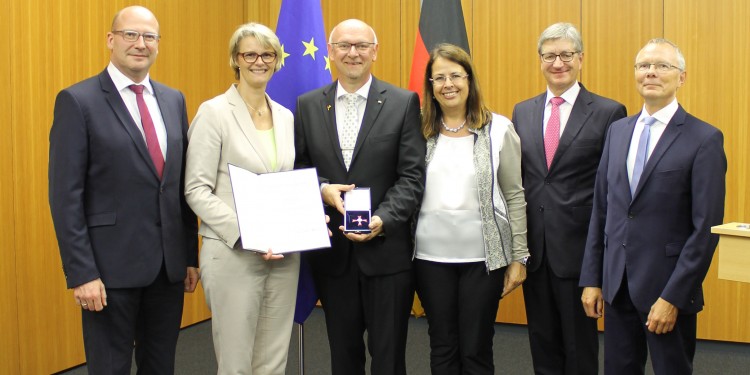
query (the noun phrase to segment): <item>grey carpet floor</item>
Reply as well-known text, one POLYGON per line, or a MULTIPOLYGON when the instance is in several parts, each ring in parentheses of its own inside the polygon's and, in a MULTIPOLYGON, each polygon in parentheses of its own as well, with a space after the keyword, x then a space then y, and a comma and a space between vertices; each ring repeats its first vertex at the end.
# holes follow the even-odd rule
MULTIPOLYGON (((211 338, 211 320, 184 329, 180 335, 177 351, 176 368, 176 375, 208 375, 216 373, 217 365, 211 338)), ((750 344, 742 344, 706 341, 698 341, 693 373, 697 375, 717 375, 750 374, 750 344)), ((525 326, 498 324, 495 328, 494 348, 495 374, 533 374, 528 338, 525 326)), ((304 325, 305 375, 326 375, 330 373, 330 358, 323 312, 318 307, 304 325)), ((411 318, 409 328, 407 347, 407 370, 410 375, 429 375, 429 339, 427 333, 427 320, 423 318, 411 318)), ((299 375, 298 344, 298 335, 295 327, 292 337, 286 375, 299 375)), ((86 365, 59 373, 66 375, 80 375, 87 374, 86 365)), ((603 363, 603 336, 600 334, 600 374, 603 363)), ((653 374, 649 362, 646 369, 646 374, 653 374)), ((132 374, 136 373, 134 367, 132 374)))

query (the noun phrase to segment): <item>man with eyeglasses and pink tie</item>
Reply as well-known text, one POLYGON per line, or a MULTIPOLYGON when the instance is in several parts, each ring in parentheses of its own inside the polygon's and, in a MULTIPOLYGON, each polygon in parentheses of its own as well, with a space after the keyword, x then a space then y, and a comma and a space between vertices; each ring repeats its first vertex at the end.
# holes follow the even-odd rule
POLYGON ((118 12, 107 35, 110 63, 103 72, 63 90, 57 95, 50 137, 49 170, 49 201, 68 289, 72 288, 75 302, 82 311, 83 338, 89 374, 130 374, 134 347, 138 374, 172 374, 183 307, 183 292, 193 292, 198 281, 197 260, 197 219, 185 202, 183 191, 188 122, 184 97, 180 92, 151 80, 148 71, 156 59, 160 38, 158 20, 148 9, 133 5, 118 12))
POLYGON ((621 104, 588 91, 577 79, 584 63, 583 43, 577 29, 569 23, 557 23, 548 27, 540 36, 537 47, 542 73, 547 83, 547 92, 517 104, 514 109, 512 121, 521 140, 523 182, 527 203, 528 244, 530 255, 527 265, 527 278, 523 287, 530 344, 535 374, 596 374, 598 370, 598 337, 596 321, 587 318, 580 304, 581 289, 577 286, 591 211, 594 181, 607 130, 611 123, 626 116, 626 108, 621 104))

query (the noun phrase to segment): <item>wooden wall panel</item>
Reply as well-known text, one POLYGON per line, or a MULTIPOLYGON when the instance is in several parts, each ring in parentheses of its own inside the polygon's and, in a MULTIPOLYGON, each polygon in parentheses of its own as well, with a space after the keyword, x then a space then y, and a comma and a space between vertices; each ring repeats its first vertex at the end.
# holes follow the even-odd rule
MULTIPOLYGON (((664 36, 677 44, 685 56, 687 68, 687 78, 685 84, 678 93, 678 99, 688 112, 720 128, 724 132, 726 154, 728 159, 727 190, 725 209, 725 222, 750 222, 750 202, 748 189, 750 156, 747 150, 750 139, 749 125, 750 77, 747 67, 750 60, 749 39, 746 20, 750 17, 750 5, 744 1, 696 2, 687 2, 676 0, 665 0, 664 36)), ((718 279, 716 262, 714 262, 704 283, 706 303, 704 312, 698 315, 698 337, 719 340, 750 342, 750 308, 747 302, 750 298, 750 284, 718 279)))
MULTIPOLYGON (((537 40, 542 31, 551 24, 563 21, 580 25, 580 4, 578 0, 570 0, 550 2, 540 0, 520 2, 511 0, 474 0, 472 12, 474 19, 472 45, 472 53, 485 99, 492 110, 510 118, 515 104, 543 92, 546 88, 537 51, 537 40)), ((498 322, 526 324, 523 296, 520 288, 501 301, 497 316, 498 322)))
MULTIPOLYGON (((230 38, 237 26, 245 22, 241 11, 244 5, 242 0, 224 0, 222 6, 199 0, 173 2, 156 1, 150 8, 158 18, 163 38, 160 42, 158 59, 151 70, 151 75, 153 79, 182 91, 186 97, 188 117, 192 119, 201 103, 225 92, 234 80, 234 74, 228 63, 228 46, 230 38)), ((201 283, 193 294, 186 294, 182 325, 187 326, 204 320, 210 317, 210 311, 205 302, 202 286, 201 283)))
POLYGON ((636 54, 649 39, 663 36, 663 5, 661 0, 612 0, 608 1, 582 0, 582 23, 581 28, 585 53, 581 82, 591 91, 622 103, 626 106, 630 115, 640 112, 643 102, 635 87, 634 64, 636 54))
POLYGON ((256 1, 252 0, 244 0, 246 18, 243 22, 258 22, 263 24, 275 31, 276 28, 281 5, 281 0, 256 1))
POLYGON ((537 40, 542 31, 551 24, 558 22, 569 22, 580 26, 580 0, 549 1, 541 0, 525 1, 503 0, 474 0, 472 12, 474 16, 473 58, 479 74, 483 92, 491 108, 496 112, 510 118, 515 104, 543 92, 547 88, 540 69, 540 62, 537 51, 537 40))
MULTIPOLYGON (((2 150, 13 150, 12 165, 13 170, 25 172, 23 178, 17 177, 8 186, 13 186, 17 208, 13 216, 17 231, 15 239, 16 277, 24 292, 18 295, 18 305, 23 307, 17 318, 20 334, 17 346, 21 373, 50 373, 80 364, 84 361, 81 333, 79 308, 74 304, 71 291, 66 290, 47 202, 47 177, 48 137, 55 95, 61 89, 100 72, 110 60, 106 46, 106 34, 116 11, 136 1, 64 1, 32 0, 27 2, 12 2, 10 11, 13 27, 9 38, 13 54, 10 61, 13 98, 11 110, 3 113, 13 113, 13 136, 1 140, 12 139, 12 146, 2 150)), ((229 37, 235 26, 243 21, 241 0, 225 1, 226 7, 217 7, 211 3, 198 0, 171 2, 153 0, 138 2, 154 11, 159 21, 164 38, 160 44, 160 55, 151 72, 153 78, 185 92, 188 104, 188 113, 191 118, 202 101, 224 92, 234 78, 227 61, 227 45, 229 37)), ((209 318, 202 291, 186 296, 183 326, 209 318)))
MULTIPOLYGON (((16 267, 14 207, 15 203, 13 186, 16 174, 13 168, 13 154, 12 131, 13 133, 11 107, 12 98, 11 83, 11 75, 10 64, 13 51, 0 56, 0 87, 6 88, 0 95, 0 127, 0 226, 3 230, 0 240, 0 249, 3 249, 3 259, 0 264, 0 319, 0 373, 7 374, 15 374, 20 372, 18 344, 19 336, 17 323, 18 317, 18 311, 16 267)), ((1 22, 0 27, 0 35, 10 36, 13 28, 11 22, 1 22)), ((0 14, 9 14, 11 0, 0 0, 0 14)))
POLYGON ((13 2, 11 11, 14 27, 9 38, 13 55, 11 65, 13 80, 14 168, 23 172, 23 177, 14 180, 15 198, 20 208, 15 211, 16 234, 17 279, 25 291, 18 295, 18 305, 24 307, 18 318, 21 373, 43 373, 76 365, 84 361, 80 328, 80 313, 73 300, 71 292, 66 290, 47 200, 47 176, 48 134, 52 119, 52 112, 55 95, 62 88, 85 77, 91 76, 101 69, 105 48, 104 33, 94 33, 92 29, 106 30, 111 19, 105 20, 101 15, 102 7, 90 3, 83 6, 54 6, 47 1, 33 0, 26 2, 13 2))
MULTIPOLYGON (((401 8, 400 37, 401 52, 400 71, 401 72, 398 82, 390 82, 404 88, 408 88, 409 84, 411 68, 413 59, 414 48, 416 44, 416 35, 419 27, 420 7, 421 1, 401 1, 401 8)), ((469 10, 471 9, 469 3, 469 7, 463 6, 464 15, 470 14, 469 10)))
POLYGON ((201 103, 225 92, 231 83, 235 83, 233 70, 229 67, 228 45, 231 35, 238 26, 246 22, 242 12, 244 0, 223 0, 220 7, 214 3, 199 0, 181 1, 151 1, 155 4, 151 9, 159 19, 161 32, 164 36, 160 43, 159 58, 151 70, 151 74, 154 79, 180 90, 186 95, 188 116, 192 119, 201 103))
MULTIPOLYGON (((643 102, 635 87, 634 64, 635 56, 645 42, 653 38, 662 36, 663 20, 662 0, 614 0, 610 1, 582 0, 582 22, 579 30, 582 34, 584 46, 584 58, 580 80, 592 92, 612 99, 624 104, 631 115, 641 110, 643 102)), ((599 328, 604 329, 604 319, 599 319, 599 328)))

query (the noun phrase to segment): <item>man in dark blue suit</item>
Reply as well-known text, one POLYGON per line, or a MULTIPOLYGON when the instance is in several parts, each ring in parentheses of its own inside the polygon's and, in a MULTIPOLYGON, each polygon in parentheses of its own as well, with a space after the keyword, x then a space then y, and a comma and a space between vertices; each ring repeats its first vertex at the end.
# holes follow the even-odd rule
POLYGON ((180 92, 150 80, 148 72, 158 53, 159 25, 154 15, 147 8, 132 6, 118 12, 107 35, 107 45, 111 52, 110 64, 102 73, 63 90, 57 96, 50 138, 49 173, 49 201, 68 288, 73 288, 75 301, 82 309, 82 327, 89 372, 95 374, 130 374, 133 345, 139 374, 170 374, 174 372, 174 359, 183 306, 183 291, 192 293, 198 280, 197 265, 197 219, 185 202, 183 195, 187 123, 185 100, 180 92))
POLYGON ((636 85, 645 103, 641 113, 611 124, 597 175, 593 210, 581 274, 582 300, 587 315, 593 318, 605 315, 605 373, 610 374, 643 374, 648 351, 656 374, 691 374, 696 338, 696 315, 703 307, 702 285, 718 241, 718 236, 710 234, 710 228, 721 223, 723 218, 727 162, 723 148, 723 136, 720 130, 688 114, 677 102, 676 93, 686 79, 685 59, 675 44, 663 39, 653 39, 636 56, 635 73, 636 85))
POLYGON ((528 273, 523 288, 531 351, 535 374, 595 375, 598 371, 598 334, 596 321, 587 318, 579 302, 581 293, 578 281, 591 211, 595 176, 607 131, 611 123, 626 116, 625 107, 621 104, 588 91, 577 79, 583 64, 583 45, 580 34, 571 23, 555 23, 543 31, 538 42, 541 70, 547 83, 546 92, 517 104, 514 109, 513 120, 522 143, 522 162, 523 184, 527 201, 528 241, 531 256, 527 263, 528 273), (553 102, 562 99, 557 108, 553 102), (557 144, 556 148, 550 148, 550 142, 557 144))

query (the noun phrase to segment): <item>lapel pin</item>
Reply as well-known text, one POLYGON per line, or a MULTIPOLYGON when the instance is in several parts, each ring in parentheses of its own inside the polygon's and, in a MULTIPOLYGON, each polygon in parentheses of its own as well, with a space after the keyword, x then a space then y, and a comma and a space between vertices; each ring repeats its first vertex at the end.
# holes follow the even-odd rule
POLYGON ((382 104, 382 100, 378 100, 378 104, 382 104))
POLYGON ((331 105, 327 105, 327 110, 330 111, 331 107, 331 105))

